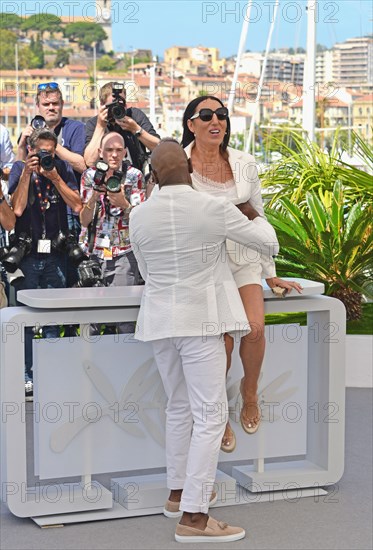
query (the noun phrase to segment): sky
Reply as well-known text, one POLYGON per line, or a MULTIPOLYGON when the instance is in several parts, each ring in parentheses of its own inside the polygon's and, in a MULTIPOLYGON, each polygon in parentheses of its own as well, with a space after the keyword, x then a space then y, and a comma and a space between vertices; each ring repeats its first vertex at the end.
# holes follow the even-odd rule
MULTIPOLYGON (((219 48, 221 58, 237 54, 242 25, 246 17, 247 0, 238 1, 194 0, 112 0, 113 37, 114 51, 128 51, 139 48, 152 50, 153 54, 162 58, 164 50, 174 45, 183 46, 196 46, 201 45, 219 48)), ((373 17, 373 2, 369 0, 318 0, 317 43, 330 47, 337 42, 342 42, 348 38, 362 36, 372 33, 373 17)), ((270 48, 292 47, 306 47, 306 10, 307 0, 280 0, 280 6, 270 48)), ((87 17, 94 15, 94 0, 89 0, 2 0, 1 11, 14 11, 20 15, 48 12, 58 15, 79 16, 87 17)), ((265 50, 275 0, 253 0, 245 50, 260 51, 265 50)))

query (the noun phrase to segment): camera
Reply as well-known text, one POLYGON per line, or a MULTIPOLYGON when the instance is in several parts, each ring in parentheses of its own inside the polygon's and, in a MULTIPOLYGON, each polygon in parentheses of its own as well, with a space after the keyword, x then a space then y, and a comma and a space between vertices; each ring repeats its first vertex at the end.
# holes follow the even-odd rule
POLYGON ((105 178, 106 174, 109 169, 109 165, 105 162, 102 160, 98 160, 96 163, 96 170, 93 176, 94 185, 93 188, 96 191, 103 192, 106 190, 105 187, 105 178))
POLYGON ((85 260, 87 260, 87 256, 86 256, 77 242, 74 233, 70 232, 66 233, 59 231, 58 235, 52 240, 51 247, 53 251, 63 253, 61 252, 66 252, 68 257, 76 267, 85 260))
POLYGON ((54 156, 48 151, 41 149, 36 155, 39 159, 39 163, 42 168, 46 171, 50 171, 54 169, 55 165, 54 156))
POLYGON ((78 267, 78 275, 79 279, 75 287, 83 288, 88 287, 101 287, 105 286, 103 279, 100 263, 96 260, 92 258, 82 261, 78 267))
POLYGON ((18 238, 16 242, 8 252, 6 248, 2 250, 2 257, 1 261, 6 271, 10 273, 14 273, 18 268, 24 256, 31 252, 32 244, 32 238, 25 233, 21 233, 18 238))
POLYGON ((31 120, 30 124, 34 130, 37 129, 42 129, 47 127, 47 124, 43 116, 39 115, 37 115, 31 120))
POLYGON ((108 120, 112 119, 117 120, 124 118, 126 115, 126 103, 123 97, 119 96, 124 89, 124 85, 120 83, 115 82, 112 86, 112 94, 113 102, 107 105, 108 113, 108 120))
POLYGON ((108 178, 105 184, 106 186, 107 191, 114 192, 112 193, 117 193, 121 191, 121 183, 123 179, 124 173, 121 171, 117 170, 113 172, 113 175, 108 178))

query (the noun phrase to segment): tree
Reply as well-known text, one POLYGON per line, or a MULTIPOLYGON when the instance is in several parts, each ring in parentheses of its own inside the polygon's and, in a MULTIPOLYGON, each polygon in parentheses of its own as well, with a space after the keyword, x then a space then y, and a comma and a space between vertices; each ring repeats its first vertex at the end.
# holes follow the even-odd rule
POLYGON ((52 14, 44 13, 39 13, 31 16, 24 20, 21 26, 21 30, 25 31, 26 33, 30 30, 38 32, 43 37, 45 32, 53 33, 62 31, 62 22, 60 18, 52 14))
POLYGON ((13 32, 6 30, 2 30, 0 33, 0 53, 1 51, 0 60, 0 70, 15 70, 15 45, 17 41, 17 36, 13 32))
POLYGON ((31 56, 29 68, 43 68, 45 64, 43 46, 39 37, 38 37, 36 41, 31 37, 31 42, 29 48, 31 56))
POLYGON ((350 209, 346 209, 344 198, 344 189, 340 182, 336 180, 332 192, 317 193, 313 191, 306 193, 306 207, 302 210, 286 198, 279 199, 278 204, 281 208, 274 210, 267 209, 267 219, 275 228, 280 244, 280 254, 276 259, 276 267, 280 276, 298 277, 320 281, 325 284, 325 293, 342 301, 345 305, 348 320, 358 320, 362 313, 362 294, 373 299, 373 294, 369 286, 373 270, 372 254, 373 250, 373 236, 371 225, 373 210, 371 205, 367 206, 358 200, 350 209))
MULTIPOLYGON (((281 160, 271 166, 269 170, 261 176, 262 187, 268 189, 267 197, 271 202, 271 206, 275 206, 279 198, 286 197, 302 209, 306 206, 306 191, 313 191, 322 192, 327 191, 331 192, 336 181, 340 181, 344 187, 344 194, 346 202, 352 204, 358 199, 362 200, 364 204, 368 204, 373 198, 373 189, 371 175, 340 160, 339 139, 339 131, 335 133, 330 152, 326 154, 317 144, 302 137, 299 132, 285 128, 270 135, 266 140, 266 149, 282 154, 281 160)), ((353 133, 352 134, 358 153, 368 166, 373 167, 373 150, 353 133)))
POLYGON ((80 22, 76 23, 71 23, 67 25, 64 31, 64 36, 69 39, 73 41, 78 43, 80 47, 86 50, 91 49, 93 42, 100 42, 106 39, 107 35, 100 25, 95 23, 85 22, 80 22))
POLYGON ((22 18, 15 14, 9 13, 0 13, 0 29, 9 30, 15 30, 19 29, 22 23, 22 18))
POLYGON ((107 55, 104 55, 98 59, 96 64, 97 68, 97 70, 102 71, 110 71, 116 68, 116 62, 111 57, 107 55))
POLYGON ((62 48, 57 51, 57 52, 54 63, 55 68, 56 67, 62 67, 67 64, 69 64, 70 57, 70 53, 73 51, 69 48, 62 48))

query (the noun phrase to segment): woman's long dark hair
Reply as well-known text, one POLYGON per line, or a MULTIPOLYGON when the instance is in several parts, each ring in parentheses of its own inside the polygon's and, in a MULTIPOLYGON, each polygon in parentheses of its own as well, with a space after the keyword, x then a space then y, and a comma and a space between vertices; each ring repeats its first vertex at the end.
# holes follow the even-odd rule
MULTIPOLYGON (((181 143, 183 148, 189 145, 195 138, 193 133, 189 130, 187 122, 190 118, 195 112, 198 105, 205 100, 210 99, 216 101, 220 103, 222 107, 225 107, 221 100, 214 96, 207 95, 205 96, 200 96, 191 101, 187 106, 184 113, 183 118, 183 134, 181 143)), ((228 115, 227 122, 227 129, 223 141, 220 145, 222 152, 226 151, 229 141, 230 137, 230 120, 228 115)))

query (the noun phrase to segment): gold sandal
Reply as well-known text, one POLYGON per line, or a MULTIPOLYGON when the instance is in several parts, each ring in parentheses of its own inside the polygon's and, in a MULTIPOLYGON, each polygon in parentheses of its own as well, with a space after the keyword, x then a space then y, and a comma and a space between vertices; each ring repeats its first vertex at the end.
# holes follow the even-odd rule
POLYGON ((230 425, 229 421, 228 420, 225 430, 225 432, 222 439, 221 445, 221 449, 223 452, 230 453, 234 451, 236 446, 236 439, 235 434, 230 425), (227 433, 227 429, 230 433, 228 436, 227 433))
POLYGON ((246 422, 243 417, 243 412, 245 405, 244 399, 243 396, 243 383, 244 379, 241 380, 240 388, 243 404, 240 414, 240 419, 241 425, 244 431, 249 434, 254 434, 258 430, 261 420, 261 413, 260 406, 256 403, 249 403, 249 405, 256 406, 258 416, 258 420, 256 422, 252 421, 246 422))

